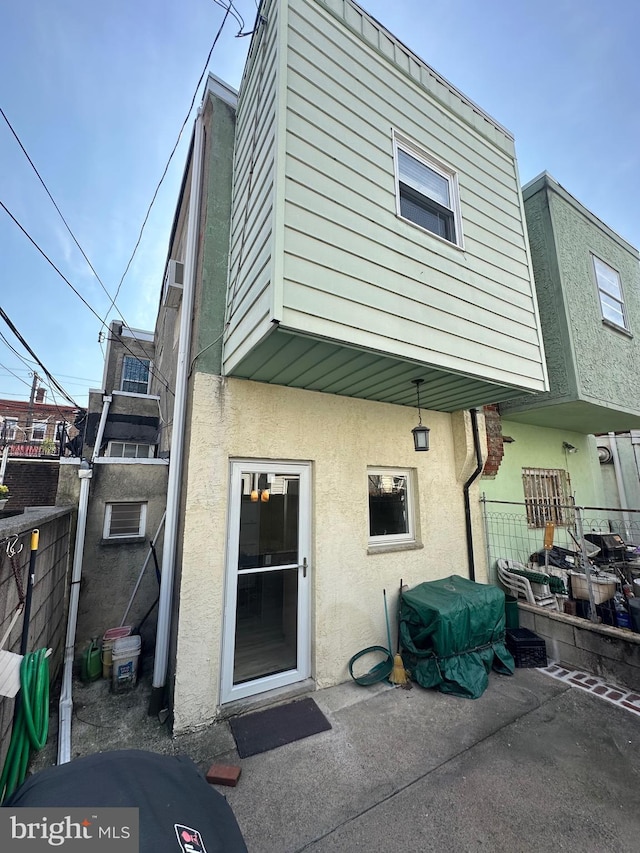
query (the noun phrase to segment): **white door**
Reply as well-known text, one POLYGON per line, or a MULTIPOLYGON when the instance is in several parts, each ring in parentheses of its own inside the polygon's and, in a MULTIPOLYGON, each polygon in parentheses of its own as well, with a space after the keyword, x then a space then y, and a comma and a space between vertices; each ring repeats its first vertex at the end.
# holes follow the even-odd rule
POLYGON ((233 461, 231 467, 228 544, 224 622, 221 701, 228 702, 306 679, 310 676, 310 595, 311 497, 309 464, 244 461, 233 461))

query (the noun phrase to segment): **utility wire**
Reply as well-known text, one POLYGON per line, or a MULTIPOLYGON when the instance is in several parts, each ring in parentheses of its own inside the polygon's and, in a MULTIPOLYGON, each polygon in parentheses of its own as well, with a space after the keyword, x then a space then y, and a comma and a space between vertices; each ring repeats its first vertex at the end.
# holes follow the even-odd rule
MULTIPOLYGON (((54 263, 9 210, 4 203, 0 200, 0 205, 32 244, 42 256, 58 274, 79 298, 83 303, 99 321, 101 325, 109 330, 109 328, 104 320, 102 320, 98 314, 82 295, 54 263)), ((150 365, 144 365, 150 373, 160 379, 168 392, 174 395, 174 391, 170 388, 166 379, 157 370, 152 370, 150 365)), ((117 336, 119 341, 128 352, 138 361, 144 364, 139 356, 130 349, 121 336, 117 336)), ((70 399, 60 386, 59 389, 67 399, 70 399)), ((4 313, 0 307, 0 312, 4 313)), ((42 366, 41 362, 37 362, 42 366)))
POLYGON ((147 210, 143 221, 132 253, 128 261, 117 288, 112 303, 113 305, 117 298, 124 280, 128 272, 139 246, 152 208, 154 204, 161 186, 168 171, 170 164, 177 149, 185 127, 187 123, 197 96, 198 91, 206 73, 213 51, 218 41, 228 17, 231 12, 231 2, 226 8, 225 15, 215 36, 201 74, 196 87, 188 110, 179 132, 177 138, 153 195, 147 210))
MULTIPOLYGON (((112 307, 116 308, 120 314, 123 324, 133 333, 133 331, 124 318, 123 311, 116 305, 115 297, 112 299, 110 294, 103 282, 72 230, 41 175, 13 126, 10 122, 3 109, 0 106, 0 113, 39 180, 70 235, 110 302, 110 304, 105 315, 105 319, 112 307)), ((139 344, 146 357, 151 360, 150 354, 145 351, 143 344, 140 341, 139 344)), ((164 376, 162 378, 165 384, 169 384, 164 376)))
POLYGON ((25 385, 30 388, 31 384, 17 374, 13 372, 10 368, 2 363, 0 363, 0 367, 2 367, 6 370, 13 376, 25 385))
POLYGON ((44 372, 47 377, 61 394, 77 408, 81 408, 76 402, 57 381, 44 365, 29 345, 15 326, 2 307, 0 307, 0 316, 9 327, 15 336, 35 360, 44 372))

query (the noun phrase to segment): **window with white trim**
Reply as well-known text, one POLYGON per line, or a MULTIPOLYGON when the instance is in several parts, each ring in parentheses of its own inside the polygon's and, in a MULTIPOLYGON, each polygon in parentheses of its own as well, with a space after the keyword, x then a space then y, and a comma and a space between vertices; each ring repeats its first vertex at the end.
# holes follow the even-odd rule
POLYGON ((598 289, 603 320, 628 331, 628 326, 625 311, 624 301, 619 273, 599 258, 593 255, 594 270, 598 289))
POLYGON ((405 469, 380 469, 368 468, 368 478, 369 524, 369 545, 377 545, 410 542, 415 541, 414 504, 412 471, 405 469))
POLYGON ((18 424, 18 418, 8 418, 8 417, 4 419, 1 430, 2 438, 5 440, 14 440, 16 436, 18 424))
POLYGON ((148 394, 150 371, 150 360, 131 356, 124 356, 123 361, 121 390, 126 392, 142 394, 148 394))
POLYGON ((396 171, 396 192, 397 214, 401 217, 451 243, 458 246, 462 246, 462 233, 457 175, 453 170, 413 144, 394 135, 396 171))
POLYGON ((33 421, 31 429, 31 441, 42 441, 45 439, 47 428, 47 421, 33 421))
POLYGON ((108 445, 106 456, 118 458, 149 458, 153 457, 153 445, 140 443, 120 442, 110 441, 108 445))
POLYGON ((105 512, 103 534, 103 538, 110 539, 129 537, 139 537, 144 536, 145 530, 147 506, 146 502, 115 502, 105 504, 105 512))
POLYGON ((573 514, 569 475, 564 469, 554 469, 522 468, 522 475, 528 526, 534 528, 544 528, 547 523, 551 522, 558 526, 566 526, 573 523, 573 514))

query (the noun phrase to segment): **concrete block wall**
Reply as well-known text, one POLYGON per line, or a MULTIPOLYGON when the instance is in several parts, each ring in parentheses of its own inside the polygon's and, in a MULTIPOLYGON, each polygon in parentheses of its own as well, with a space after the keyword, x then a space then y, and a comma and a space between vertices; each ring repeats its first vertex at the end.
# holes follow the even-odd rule
POLYGON ((58 485, 59 469, 59 460, 33 459, 19 459, 9 458, 5 475, 4 482, 10 489, 10 498, 5 508, 7 511, 19 510, 28 507, 36 507, 51 506, 55 504, 58 485))
POLYGON ((583 670, 635 691, 640 691, 640 634, 628 630, 590 622, 584 619, 554 612, 520 602, 519 607, 520 626, 532 630, 546 641, 548 659, 561 663, 567 668, 583 670))
MULTIPOLYGON (((27 509, 24 514, 0 521, 0 637, 4 636, 19 603, 19 594, 14 575, 14 564, 25 591, 30 557, 31 530, 35 528, 40 530, 39 545, 37 554, 28 643, 28 652, 44 647, 51 648, 53 653, 49 660, 51 683, 56 678, 63 660, 70 568, 70 529, 73 512, 70 508, 45 508, 27 509), (17 534, 18 539, 14 547, 21 550, 12 561, 7 551, 7 543, 12 543, 17 534)), ((3 766, 10 739, 15 700, 0 696, 0 767, 3 766)), ((22 615, 17 619, 4 649, 19 653, 23 623, 22 615)))

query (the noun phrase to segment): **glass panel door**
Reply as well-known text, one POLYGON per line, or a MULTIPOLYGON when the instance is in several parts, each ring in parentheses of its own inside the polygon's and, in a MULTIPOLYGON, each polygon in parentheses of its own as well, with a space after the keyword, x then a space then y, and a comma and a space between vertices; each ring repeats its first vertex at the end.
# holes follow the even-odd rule
POLYGON ((248 695, 308 677, 309 622, 308 618, 309 488, 308 470, 302 466, 283 466, 233 463, 228 564, 228 585, 226 605, 225 646, 223 665, 223 701, 248 695))

